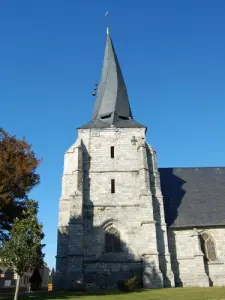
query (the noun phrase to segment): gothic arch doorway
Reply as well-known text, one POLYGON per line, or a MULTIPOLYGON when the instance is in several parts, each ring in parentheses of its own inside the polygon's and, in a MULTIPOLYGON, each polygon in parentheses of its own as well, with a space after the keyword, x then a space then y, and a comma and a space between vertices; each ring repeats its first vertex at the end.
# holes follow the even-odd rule
POLYGON ((105 232, 105 253, 115 253, 122 252, 121 242, 120 235, 117 229, 113 227, 109 227, 105 232))

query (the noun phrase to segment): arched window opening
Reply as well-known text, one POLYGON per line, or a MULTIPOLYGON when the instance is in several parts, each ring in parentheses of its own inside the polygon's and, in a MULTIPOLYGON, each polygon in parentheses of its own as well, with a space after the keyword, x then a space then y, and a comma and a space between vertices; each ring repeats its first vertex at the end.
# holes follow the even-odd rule
POLYGON ((121 252, 121 244, 120 235, 119 233, 116 229, 112 227, 113 228, 108 229, 105 234, 105 251, 106 253, 110 253, 121 252))
POLYGON ((209 261, 213 261, 217 260, 215 246, 215 244, 212 238, 209 234, 205 233, 204 233, 200 235, 200 242, 202 251, 206 260, 209 261))

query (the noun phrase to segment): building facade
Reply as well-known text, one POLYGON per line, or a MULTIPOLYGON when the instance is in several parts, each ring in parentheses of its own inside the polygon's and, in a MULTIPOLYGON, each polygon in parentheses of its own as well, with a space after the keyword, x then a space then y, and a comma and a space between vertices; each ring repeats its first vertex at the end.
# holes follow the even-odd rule
MULTIPOLYGON (((11 269, 7 267, 0 264, 0 293, 5 293, 14 292, 16 286, 17 278, 17 274, 11 269)), ((26 271, 20 278, 20 291, 30 291, 31 286, 30 283, 30 279, 33 273, 32 271, 26 271)), ((42 280, 41 285, 41 290, 47 290, 49 274, 49 270, 48 267, 44 267, 39 269, 40 275, 42 280)))
POLYGON ((225 211, 224 201, 225 189, 225 167, 203 167, 201 168, 163 168, 159 169, 161 182, 161 188, 164 199, 165 218, 167 223, 169 248, 176 286, 221 286, 225 285, 225 211))
MULTIPOLYGON (((101 79, 91 120, 85 125, 78 128, 78 137, 76 141, 65 154, 61 196, 59 204, 58 239, 54 288, 59 289, 74 289, 82 287, 109 288, 116 288, 120 281, 129 279, 135 276, 140 286, 147 288, 155 288, 192 285, 210 286, 210 280, 221 286, 224 279, 212 280, 209 275, 215 270, 219 275, 218 266, 208 264, 207 254, 209 242, 214 246, 213 236, 219 235, 223 232, 217 229, 217 233, 204 232, 193 224, 188 227, 183 226, 173 227, 176 217, 170 225, 167 214, 173 207, 166 202, 173 197, 171 193, 172 186, 168 183, 174 170, 158 169, 157 165, 156 152, 146 139, 146 127, 135 120, 132 115, 125 83, 108 29, 101 79)), ((223 259, 219 264, 221 270, 225 273, 223 259)))

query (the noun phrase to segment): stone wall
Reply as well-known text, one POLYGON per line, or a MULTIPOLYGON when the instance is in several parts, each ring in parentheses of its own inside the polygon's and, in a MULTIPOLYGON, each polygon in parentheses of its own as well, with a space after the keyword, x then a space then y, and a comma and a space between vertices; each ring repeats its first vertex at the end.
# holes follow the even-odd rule
POLYGON ((224 286, 225 284, 225 228, 211 228, 211 229, 204 230, 211 235, 214 241, 216 250, 217 260, 212 262, 208 262, 209 274, 210 278, 212 282, 213 286, 224 286))
POLYGON ((139 287, 142 287, 142 280, 143 266, 142 261, 138 262, 92 262, 84 264, 84 278, 87 288, 100 288, 113 289, 118 288, 119 282, 126 280, 135 276, 139 287))
POLYGON ((212 228, 208 229, 200 228, 193 229, 175 230, 170 229, 168 234, 169 242, 169 247, 172 261, 171 262, 175 277, 175 282, 177 286, 220 286, 225 285, 225 264, 225 228, 212 228), (199 240, 199 233, 206 232, 212 236, 215 244, 217 259, 206 264, 204 263, 204 259, 199 240))
POLYGON ((109 274, 104 285, 117 284, 118 280, 127 276, 137 269, 143 268, 142 276, 144 288, 150 288, 168 286, 173 286, 173 277, 168 249, 164 212, 155 152, 145 141, 145 128, 125 128, 121 129, 115 128, 105 129, 79 129, 77 142, 69 149, 65 155, 62 196, 60 201, 58 246, 56 278, 59 287, 65 281, 64 288, 73 287, 79 282, 88 280, 90 285, 90 278, 101 278, 105 273, 109 274), (119 233, 122 245, 122 253, 115 253, 113 256, 105 253, 105 232, 111 227, 115 228, 119 233), (111 190, 111 179, 115 179, 115 194, 111 190), (114 147, 114 158, 111 157, 111 147, 114 147), (116 272, 118 276, 112 276, 116 272), (98 277, 94 276, 98 272, 98 277))

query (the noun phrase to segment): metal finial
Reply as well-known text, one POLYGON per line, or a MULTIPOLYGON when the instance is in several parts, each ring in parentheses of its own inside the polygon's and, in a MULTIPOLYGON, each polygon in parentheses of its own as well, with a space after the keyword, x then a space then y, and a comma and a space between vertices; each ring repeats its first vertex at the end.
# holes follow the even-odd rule
POLYGON ((109 13, 107 10, 105 14, 106 20, 106 30, 108 36, 109 33, 109 13))

